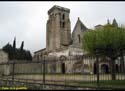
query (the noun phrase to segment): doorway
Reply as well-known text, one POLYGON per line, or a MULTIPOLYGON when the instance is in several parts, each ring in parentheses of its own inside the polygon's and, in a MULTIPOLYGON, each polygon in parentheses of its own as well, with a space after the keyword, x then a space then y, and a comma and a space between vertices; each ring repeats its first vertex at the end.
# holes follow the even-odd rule
POLYGON ((62 63, 61 67, 63 75, 64 73, 65 75, 65 63, 62 63))
POLYGON ((107 64, 102 64, 101 67, 101 72, 103 73, 107 73, 105 74, 109 73, 109 69, 107 64))
POLYGON ((95 64, 94 62, 94 69, 93 73, 96 74, 97 72, 96 62, 95 64))

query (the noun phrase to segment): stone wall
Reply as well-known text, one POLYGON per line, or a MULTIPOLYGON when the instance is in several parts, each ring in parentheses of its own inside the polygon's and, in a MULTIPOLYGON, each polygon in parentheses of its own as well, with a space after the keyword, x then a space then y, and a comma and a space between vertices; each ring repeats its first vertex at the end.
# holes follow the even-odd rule
MULTIPOLYGON (((3 63, 7 63, 8 61, 8 54, 2 50, 0 48, 0 64, 3 63)), ((0 75, 8 75, 9 73, 9 66, 5 64, 6 65, 0 65, 0 75)))
MULTIPOLYGON (((49 61, 51 62, 47 63, 46 62, 45 68, 45 72, 48 73, 65 73, 69 74, 72 73, 70 74, 74 73, 93 74, 94 70, 94 66, 96 65, 94 65, 96 61, 96 59, 92 57, 86 57, 82 59, 78 59, 74 56, 69 56, 71 57, 67 57, 66 60, 62 60, 56 61, 56 60, 54 61, 53 59, 52 63, 50 59, 49 61)), ((15 74, 34 74, 41 73, 42 75, 43 71, 43 64, 41 63, 30 63, 26 64, 15 64, 14 68, 15 74)), ((7 75, 12 74, 13 70, 13 65, 11 64, 7 65, 7 64, 5 65, 1 65, 0 68, 0 72, 5 75, 7 75)), ((99 66, 100 72, 101 74, 101 65, 103 64, 107 64, 107 62, 103 62, 105 61, 101 62, 100 62, 99 66)))
MULTIPOLYGON (((38 73, 42 73, 42 71, 43 67, 42 69, 43 65, 40 63, 32 63, 28 64, 15 64, 14 69, 15 74, 28 74, 33 73, 31 74, 38 73)), ((13 65, 12 64, 6 65, 8 64, 4 65, 0 65, 0 75, 11 75, 13 71, 13 65)))
MULTIPOLYGON (((22 74, 23 72, 23 74, 36 73, 42 73, 42 67, 43 67, 41 63, 31 63, 27 64, 15 64, 15 71, 14 69, 16 75, 17 74, 22 74)), ((13 70, 12 69, 13 67, 11 63, 10 68, 10 72, 11 74, 13 70)))

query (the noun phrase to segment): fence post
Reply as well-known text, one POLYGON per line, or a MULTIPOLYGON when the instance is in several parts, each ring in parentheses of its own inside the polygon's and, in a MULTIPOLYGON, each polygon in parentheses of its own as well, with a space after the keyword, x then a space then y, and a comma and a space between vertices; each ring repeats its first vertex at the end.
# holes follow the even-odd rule
POLYGON ((12 81, 14 87, 14 81, 15 69, 15 64, 13 60, 13 63, 12 66, 13 64, 12 69, 12 81))
POLYGON ((97 69, 97 85, 99 88, 100 83, 99 85, 99 54, 97 48, 96 51, 96 57, 97 69))
POLYGON ((43 66, 43 87, 44 89, 45 81, 45 57, 44 55, 43 66))
POLYGON ((99 59, 97 55, 97 86, 99 86, 99 59))

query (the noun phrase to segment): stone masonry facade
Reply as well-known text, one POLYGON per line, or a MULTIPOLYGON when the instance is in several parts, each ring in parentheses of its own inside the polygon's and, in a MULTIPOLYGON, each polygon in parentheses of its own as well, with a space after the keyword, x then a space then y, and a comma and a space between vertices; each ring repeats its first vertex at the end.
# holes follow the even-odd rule
MULTIPOLYGON (((91 74, 96 73, 96 65, 95 58, 87 56, 86 55, 89 55, 83 50, 82 45, 83 45, 82 43, 83 37, 85 33, 86 32, 90 30, 85 26, 79 18, 78 19, 72 33, 71 32, 70 13, 70 9, 63 7, 55 5, 50 9, 48 11, 48 18, 46 26, 46 48, 39 50, 41 51, 36 51, 34 55, 35 55, 34 61, 43 60, 44 60, 43 57, 47 57, 48 59, 46 60, 50 60, 55 59, 52 57, 56 57, 56 61, 57 59, 62 62, 58 62, 53 65, 49 64, 46 66, 49 73, 55 73, 53 72, 64 73, 89 73, 91 74), (79 56, 86 56, 84 59, 75 59, 77 58, 81 57, 79 56), (65 61, 61 61, 61 59, 65 59, 65 61)), ((110 72, 109 62, 107 60, 106 62, 107 58, 106 60, 102 60, 99 65, 100 73, 102 72, 106 73, 110 72)), ((96 29, 101 28, 103 28, 103 25, 99 25, 95 26, 96 29)), ((117 25, 116 22, 117 24, 116 20, 113 20, 113 24, 117 25)), ((121 66, 119 65, 121 64, 117 63, 118 66, 121 66)))
POLYGON ((66 48, 70 45, 71 41, 71 33, 70 22, 69 15, 70 11, 69 9, 58 6, 53 6, 48 12, 49 18, 47 22, 46 41, 46 47, 47 51, 57 51, 55 50, 66 48))

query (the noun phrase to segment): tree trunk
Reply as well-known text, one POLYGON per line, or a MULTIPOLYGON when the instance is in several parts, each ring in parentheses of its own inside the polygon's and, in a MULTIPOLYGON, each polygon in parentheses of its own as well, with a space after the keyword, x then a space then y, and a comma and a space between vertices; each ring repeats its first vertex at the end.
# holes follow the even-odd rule
POLYGON ((115 59, 113 58, 111 58, 111 74, 112 80, 116 80, 116 70, 115 59))

